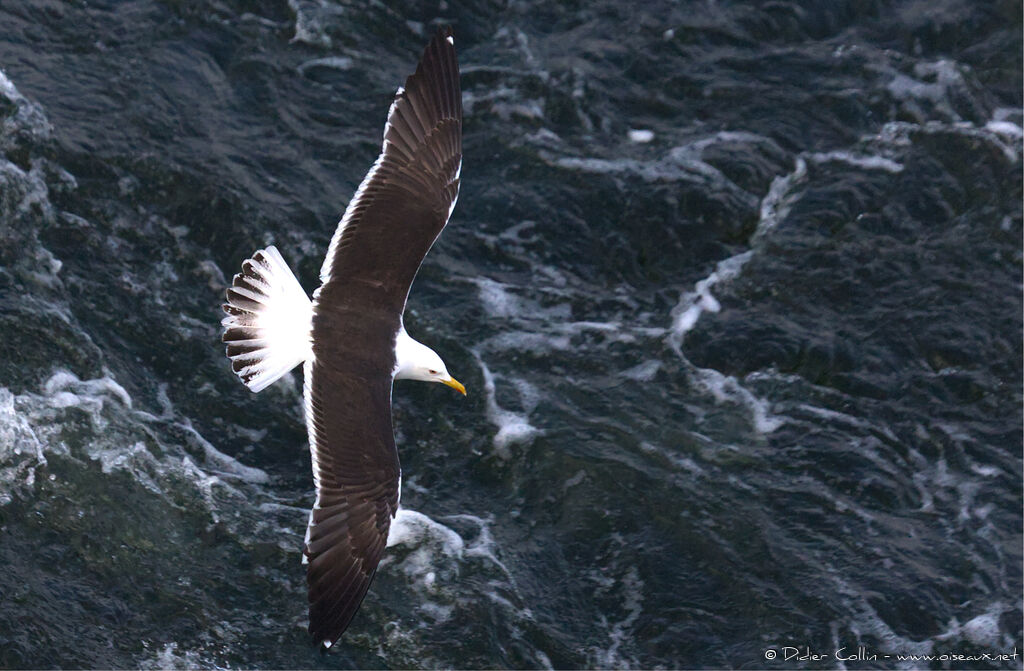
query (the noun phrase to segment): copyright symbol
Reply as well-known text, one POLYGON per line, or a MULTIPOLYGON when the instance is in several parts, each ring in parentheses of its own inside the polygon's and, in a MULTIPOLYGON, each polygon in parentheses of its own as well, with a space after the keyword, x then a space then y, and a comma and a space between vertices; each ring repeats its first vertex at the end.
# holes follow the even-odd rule
POLYGON ((764 654, 765 658, 769 660, 774 660, 777 656, 777 652, 773 649, 767 649, 764 654))

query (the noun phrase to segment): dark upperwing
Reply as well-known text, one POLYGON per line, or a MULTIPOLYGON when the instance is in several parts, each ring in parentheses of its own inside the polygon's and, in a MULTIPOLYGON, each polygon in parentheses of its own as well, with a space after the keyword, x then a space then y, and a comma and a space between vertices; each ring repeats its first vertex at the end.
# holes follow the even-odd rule
POLYGON ((324 263, 319 300, 325 307, 338 300, 350 304, 369 300, 368 308, 386 308, 400 315, 413 280, 421 262, 447 222, 458 195, 462 157, 462 108, 458 66, 450 28, 438 32, 425 50, 415 72, 395 97, 385 128, 382 152, 347 208, 324 263))

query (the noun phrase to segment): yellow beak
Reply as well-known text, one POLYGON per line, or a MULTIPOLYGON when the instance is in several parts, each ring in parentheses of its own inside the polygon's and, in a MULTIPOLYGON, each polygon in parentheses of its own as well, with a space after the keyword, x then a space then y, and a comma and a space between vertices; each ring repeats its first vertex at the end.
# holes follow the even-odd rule
POLYGON ((466 394, 466 389, 464 385, 453 378, 449 378, 448 380, 442 380, 443 384, 452 388, 458 391, 465 396, 466 394))

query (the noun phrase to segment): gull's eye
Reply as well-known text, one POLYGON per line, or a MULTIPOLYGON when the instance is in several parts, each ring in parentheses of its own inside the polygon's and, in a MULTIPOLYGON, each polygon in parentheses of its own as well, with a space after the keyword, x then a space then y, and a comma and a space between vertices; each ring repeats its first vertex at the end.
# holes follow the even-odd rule
POLYGON ((438 373, 438 371, 430 369, 428 370, 428 374, 433 375, 437 375, 438 373))

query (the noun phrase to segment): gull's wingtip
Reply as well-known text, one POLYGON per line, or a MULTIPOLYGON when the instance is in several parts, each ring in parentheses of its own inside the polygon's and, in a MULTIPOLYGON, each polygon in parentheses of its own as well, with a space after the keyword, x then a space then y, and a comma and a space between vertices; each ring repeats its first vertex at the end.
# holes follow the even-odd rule
POLYGON ((443 41, 450 45, 454 46, 454 33, 452 25, 446 25, 439 28, 432 41, 434 41, 439 43, 443 41))

